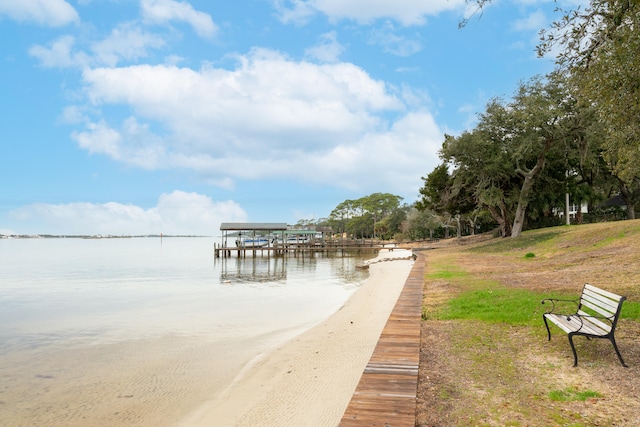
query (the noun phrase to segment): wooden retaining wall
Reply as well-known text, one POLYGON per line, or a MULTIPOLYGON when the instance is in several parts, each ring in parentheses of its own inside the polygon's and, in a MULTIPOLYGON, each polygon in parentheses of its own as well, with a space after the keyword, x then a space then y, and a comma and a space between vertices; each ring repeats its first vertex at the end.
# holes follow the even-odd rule
POLYGON ((359 383, 339 425, 341 427, 415 427, 416 403, 420 349, 420 329, 422 309, 423 288, 425 257, 419 254, 393 310, 390 315, 372 355, 362 375, 359 383))

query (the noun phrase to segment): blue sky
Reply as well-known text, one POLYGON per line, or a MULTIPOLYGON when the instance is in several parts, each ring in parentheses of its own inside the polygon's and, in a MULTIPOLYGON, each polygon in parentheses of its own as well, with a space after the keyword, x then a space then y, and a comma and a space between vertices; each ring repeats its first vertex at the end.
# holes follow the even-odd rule
POLYGON ((382 191, 402 196, 407 204, 416 201, 422 180, 439 162, 437 155, 444 133, 457 134, 473 126, 476 116, 493 96, 509 97, 520 82, 553 69, 553 58, 536 58, 535 51, 539 31, 556 18, 554 1, 498 0, 462 30, 457 23, 471 12, 462 0, 20 0, 0 0, 0 160, 0 234, 194 234, 217 235, 221 221, 286 222, 327 217, 340 202, 382 191))

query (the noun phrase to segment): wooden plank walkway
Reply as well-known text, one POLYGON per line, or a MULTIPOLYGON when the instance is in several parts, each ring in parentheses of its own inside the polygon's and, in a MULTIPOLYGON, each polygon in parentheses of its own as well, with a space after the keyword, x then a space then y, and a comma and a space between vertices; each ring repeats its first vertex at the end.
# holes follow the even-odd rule
POLYGON ((359 383, 339 425, 341 427, 373 427, 377 426, 388 427, 415 427, 416 401, 420 347, 420 328, 422 309, 424 265, 426 260, 419 254, 396 304, 383 330, 369 362, 362 375, 359 383))

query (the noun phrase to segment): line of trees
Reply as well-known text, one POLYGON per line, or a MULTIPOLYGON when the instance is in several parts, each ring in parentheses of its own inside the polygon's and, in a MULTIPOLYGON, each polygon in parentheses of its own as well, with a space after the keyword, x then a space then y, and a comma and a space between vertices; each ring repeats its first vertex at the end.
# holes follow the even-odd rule
POLYGON ((495 222, 487 215, 478 217, 472 227, 446 212, 439 213, 429 209, 418 210, 419 201, 412 204, 402 203, 403 197, 387 193, 374 193, 354 200, 346 200, 338 204, 331 212, 330 217, 313 220, 301 219, 293 226, 304 229, 319 229, 323 227, 330 227, 335 236, 344 236, 348 238, 365 239, 373 239, 407 241, 425 240, 437 238, 446 238, 453 234, 468 234, 477 231, 487 231, 495 228, 495 222))
MULTIPOLYGON (((423 179, 421 198, 416 205, 419 211, 447 215, 456 220, 459 231, 463 222, 476 229, 477 221, 489 215, 499 226, 503 236, 519 236, 524 228, 548 225, 556 220, 558 208, 568 208, 567 193, 574 205, 586 203, 591 211, 602 201, 616 194, 621 196, 627 206, 627 218, 635 218, 635 206, 640 198, 640 112, 640 11, 639 2, 592 0, 589 8, 569 11, 547 31, 543 31, 539 51, 542 55, 557 47, 561 48, 556 70, 546 77, 536 77, 520 85, 510 102, 497 98, 489 102, 476 127, 456 137, 446 135, 439 155, 443 163, 423 179)), ((482 8, 489 0, 470 1, 482 8)))
POLYGON ((402 197, 388 193, 375 193, 355 200, 346 200, 338 205, 331 213, 327 223, 338 233, 344 233, 357 238, 377 238, 388 239, 393 236, 406 216, 406 208, 401 206, 402 197))
POLYGON ((402 202, 402 197, 388 193, 375 193, 353 200, 346 200, 337 205, 332 211, 328 218, 323 218, 316 220, 299 220, 296 226, 301 228, 318 227, 331 227, 334 234, 343 235, 354 238, 376 238, 387 240, 394 237, 400 232, 410 207, 402 202))

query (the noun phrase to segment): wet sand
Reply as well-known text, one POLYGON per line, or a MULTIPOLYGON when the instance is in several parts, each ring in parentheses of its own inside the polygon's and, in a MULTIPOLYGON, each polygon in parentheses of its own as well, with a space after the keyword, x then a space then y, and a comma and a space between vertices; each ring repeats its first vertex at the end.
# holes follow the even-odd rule
POLYGON ((231 341, 225 342, 210 342, 192 337, 173 336, 151 340, 124 342, 87 347, 47 349, 46 356, 39 351, 27 350, 0 357, 0 425, 17 427, 26 426, 166 426, 174 424, 183 417, 198 403, 210 398, 212 391, 224 389, 254 356, 256 350, 268 351, 281 336, 265 336, 258 342, 231 341))

